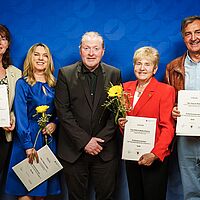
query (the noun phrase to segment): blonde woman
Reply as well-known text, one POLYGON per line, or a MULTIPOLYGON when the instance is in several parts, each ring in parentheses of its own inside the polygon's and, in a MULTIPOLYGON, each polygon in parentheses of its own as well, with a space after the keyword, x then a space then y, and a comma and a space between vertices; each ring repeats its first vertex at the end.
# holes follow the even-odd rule
POLYGON ((56 148, 56 142, 54 137, 56 126, 56 120, 53 101, 54 99, 54 87, 56 82, 53 73, 54 69, 52 57, 48 47, 45 44, 39 43, 32 46, 29 50, 24 63, 24 68, 23 77, 17 81, 16 88, 17 92, 14 100, 16 120, 16 128, 17 132, 14 140, 7 180, 6 189, 7 193, 18 196, 18 200, 43 200, 48 195, 60 193, 60 186, 58 176, 55 175, 32 190, 29 193, 24 186, 14 173, 12 167, 27 157, 29 158, 29 162, 32 163, 34 158, 38 159, 37 150, 46 144, 44 135, 47 135, 47 144, 55 154, 56 148), (37 134, 40 128, 38 124, 38 118, 41 116, 35 116, 36 111, 36 107, 40 106, 45 105, 49 106, 46 112, 51 115, 50 121, 41 132, 36 140, 37 134))
MULTIPOLYGON (((130 81, 123 84, 124 90, 132 94, 134 98, 130 100, 133 108, 127 115, 132 116, 153 118, 157 119, 156 125, 155 144, 151 151, 141 156, 138 161, 126 161, 126 169, 129 189, 130 199, 139 200, 165 200, 166 196, 168 167, 168 159, 170 152, 169 146, 174 136, 174 122, 171 114, 175 101, 175 92, 174 88, 166 84, 157 81, 154 77, 158 69, 159 55, 157 49, 148 46, 137 49, 133 56, 134 66, 134 71, 137 81, 130 81)), ((119 118, 119 126, 123 129, 126 122, 126 118, 119 118)))

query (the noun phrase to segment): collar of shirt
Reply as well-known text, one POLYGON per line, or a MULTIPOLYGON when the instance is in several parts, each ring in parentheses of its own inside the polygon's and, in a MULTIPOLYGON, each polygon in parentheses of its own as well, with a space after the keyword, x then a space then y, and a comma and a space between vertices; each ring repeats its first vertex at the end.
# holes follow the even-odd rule
POLYGON ((102 70, 101 71, 101 66, 99 63, 99 66, 93 71, 92 72, 87 68, 86 67, 83 63, 82 65, 82 72, 83 74, 87 74, 91 73, 97 76, 98 76, 98 75, 102 70))
POLYGON ((194 66, 195 64, 195 66, 200 64, 200 62, 194 62, 190 57, 188 51, 187 52, 186 59, 185 60, 186 64, 190 66, 194 66))
POLYGON ((200 62, 197 63, 192 60, 189 55, 187 51, 187 56, 186 56, 184 64, 185 68, 185 89, 188 90, 200 90, 200 83, 199 85, 200 79, 200 62))

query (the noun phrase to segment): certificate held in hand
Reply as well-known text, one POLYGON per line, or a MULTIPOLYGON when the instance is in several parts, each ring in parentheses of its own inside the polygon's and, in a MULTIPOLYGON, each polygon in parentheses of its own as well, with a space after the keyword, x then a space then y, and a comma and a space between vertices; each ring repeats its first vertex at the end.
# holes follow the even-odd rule
POLYGON ((154 118, 137 117, 131 116, 127 116, 126 119, 128 120, 125 125, 123 143, 122 155, 122 159, 127 160, 131 160, 138 161, 140 157, 146 153, 150 153, 154 146, 155 139, 156 125, 156 119, 154 118))
POLYGON ((33 164, 28 163, 28 158, 27 158, 16 165, 12 168, 16 174, 22 182, 29 192, 31 190, 52 176, 63 168, 59 161, 58 161, 56 157, 48 146, 49 145, 46 145, 37 151, 39 158, 39 163, 38 163, 34 160, 33 164))
POLYGON ((180 90, 178 93, 178 109, 180 112, 181 116, 179 117, 177 117, 176 134, 176 135, 181 136, 200 136, 200 91, 196 90, 180 90))
POLYGON ((7 86, 5 85, 0 85, 0 127, 10 127, 10 114, 9 110, 8 97, 7 86))

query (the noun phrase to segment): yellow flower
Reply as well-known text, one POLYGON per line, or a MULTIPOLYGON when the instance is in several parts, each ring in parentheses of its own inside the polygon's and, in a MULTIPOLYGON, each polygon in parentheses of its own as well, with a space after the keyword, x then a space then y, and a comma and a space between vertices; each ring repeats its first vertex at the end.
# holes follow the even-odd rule
POLYGON ((45 105, 41 105, 41 106, 36 107, 36 112, 39 113, 45 113, 49 107, 50 106, 45 105))
MULTIPOLYGON (((49 119, 51 116, 51 114, 47 114, 46 111, 48 110, 49 106, 45 105, 40 105, 42 106, 38 106, 34 109, 36 110, 36 114, 33 115, 33 117, 37 116, 37 115, 41 114, 41 117, 37 120, 39 121, 37 121, 40 128, 38 131, 38 133, 37 133, 33 148, 35 148, 35 146, 37 142, 39 134, 42 130, 43 129, 44 129, 49 121, 49 119)), ((46 134, 44 135, 45 139, 45 143, 47 144, 47 136, 46 134)))
POLYGON ((124 91, 122 85, 114 85, 111 83, 109 84, 111 85, 107 90, 108 96, 106 100, 102 106, 104 106, 104 108, 109 110, 114 114, 115 118, 115 122, 117 125, 118 121, 118 118, 121 117, 126 117, 126 112, 129 112, 132 108, 130 98, 131 100, 132 96, 130 93, 124 91))
POLYGON ((116 86, 112 86, 108 91, 109 98, 110 97, 121 97, 123 89, 121 85, 114 85, 116 86))

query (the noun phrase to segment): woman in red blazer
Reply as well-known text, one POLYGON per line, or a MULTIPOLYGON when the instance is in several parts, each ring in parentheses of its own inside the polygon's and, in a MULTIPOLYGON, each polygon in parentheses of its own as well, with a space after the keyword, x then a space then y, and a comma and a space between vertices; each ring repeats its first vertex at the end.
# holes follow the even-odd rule
MULTIPOLYGON (((137 79, 136 81, 131 81, 123 84, 124 90, 132 94, 133 98, 131 103, 134 108, 126 115, 133 116, 155 118, 157 119, 155 142, 154 148, 148 153, 142 155, 138 161, 126 161, 126 169, 129 187, 130 199, 139 200, 165 200, 166 198, 167 179, 168 169, 168 157, 170 153, 169 146, 174 136, 174 123, 171 114, 175 101, 175 92, 174 88, 166 84, 158 82, 154 77, 154 75, 158 69, 159 55, 157 50, 151 47, 142 47, 135 52, 134 57, 134 72, 137 79)), ((126 118, 120 118, 118 121, 121 128, 123 129, 126 122, 126 118)))

